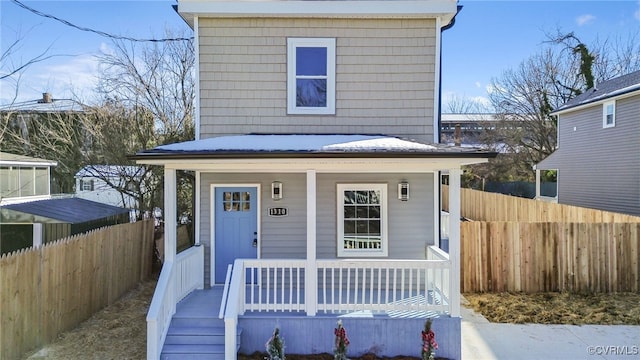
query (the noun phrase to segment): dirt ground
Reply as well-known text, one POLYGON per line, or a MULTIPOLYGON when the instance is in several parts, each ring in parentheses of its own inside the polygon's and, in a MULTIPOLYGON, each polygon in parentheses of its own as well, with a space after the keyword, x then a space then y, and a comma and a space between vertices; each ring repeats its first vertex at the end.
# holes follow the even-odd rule
POLYGON ((73 330, 61 334, 55 342, 38 351, 27 354, 23 359, 35 360, 46 359, 87 360, 146 359, 146 315, 156 284, 156 280, 151 280, 143 283, 113 304, 100 311, 73 330))
MULTIPOLYGON (((592 294, 584 295, 561 293, 523 294, 500 293, 498 294, 464 294, 470 305, 492 322, 553 324, 615 324, 640 325, 640 293, 592 294)), ((23 359, 36 360, 47 359, 84 360, 146 359, 146 315, 156 283, 155 279, 145 282, 112 305, 102 310, 73 330, 63 334, 53 343, 39 350, 25 355, 23 359)), ((286 354, 288 360, 333 360, 333 354, 303 355, 286 354)), ((249 356, 238 356, 244 360, 264 360, 264 354, 256 353, 249 356)), ((372 355, 366 355, 352 360, 380 360, 372 355)), ((400 360, 417 359, 411 357, 393 357, 386 360, 400 360)))
POLYGON ((533 294, 511 293, 497 293, 495 294, 464 294, 470 305, 476 312, 480 313, 491 322, 506 323, 566 324, 581 325, 591 324, 598 325, 640 325, 640 293, 592 294, 546 293, 533 294))

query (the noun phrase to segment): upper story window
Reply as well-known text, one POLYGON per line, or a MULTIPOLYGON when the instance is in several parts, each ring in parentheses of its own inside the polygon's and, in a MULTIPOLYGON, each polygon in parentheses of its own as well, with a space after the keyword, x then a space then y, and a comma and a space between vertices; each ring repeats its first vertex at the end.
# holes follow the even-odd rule
POLYGON ((93 191, 94 189, 94 180, 85 180, 81 179, 80 182, 80 187, 81 191, 93 191))
POLYGON ((388 256, 387 223, 387 184, 337 184, 337 190, 338 219, 337 234, 338 238, 337 249, 338 256, 388 256))
POLYGON ((610 127, 614 127, 615 125, 615 101, 612 101, 604 103, 603 108, 603 127, 605 128, 610 127))
POLYGON ((288 57, 287 62, 288 80, 288 114, 335 114, 335 38, 288 38, 288 57))

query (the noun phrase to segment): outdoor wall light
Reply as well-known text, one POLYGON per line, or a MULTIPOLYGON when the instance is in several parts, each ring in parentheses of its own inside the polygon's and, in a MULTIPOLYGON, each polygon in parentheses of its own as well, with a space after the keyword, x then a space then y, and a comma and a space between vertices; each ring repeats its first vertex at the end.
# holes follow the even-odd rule
POLYGON ((283 187, 282 183, 278 181, 274 181, 273 183, 272 181, 272 199, 274 200, 278 200, 282 199, 283 193, 283 187))
POLYGON ((398 199, 402 201, 408 201, 409 197, 409 186, 408 182, 404 181, 399 183, 398 184, 398 199))

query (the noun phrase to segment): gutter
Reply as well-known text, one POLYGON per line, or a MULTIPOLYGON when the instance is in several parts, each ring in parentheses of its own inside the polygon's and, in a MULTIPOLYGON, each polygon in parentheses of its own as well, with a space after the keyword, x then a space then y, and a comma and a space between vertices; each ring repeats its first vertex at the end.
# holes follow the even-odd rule
MULTIPOLYGON (((439 55, 440 59, 439 64, 440 82, 439 80, 438 98, 439 102, 438 106, 439 108, 437 126, 438 124, 438 143, 441 143, 442 139, 441 126, 442 118, 441 120, 442 108, 442 45, 441 46, 439 55)), ((442 35, 443 32, 451 28, 455 25, 456 17, 463 9, 463 5, 457 5, 457 10, 455 15, 454 15, 449 23, 441 28, 440 35, 442 40, 442 35)), ((441 40, 440 43, 443 44, 441 40)))

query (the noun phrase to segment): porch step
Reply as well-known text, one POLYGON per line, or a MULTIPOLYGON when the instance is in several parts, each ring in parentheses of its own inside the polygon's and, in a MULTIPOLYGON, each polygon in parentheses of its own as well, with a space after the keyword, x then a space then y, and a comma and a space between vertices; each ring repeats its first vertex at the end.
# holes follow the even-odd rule
MULTIPOLYGON (((224 345, 225 341, 225 331, 224 327, 197 327, 175 326, 171 326, 168 330, 165 345, 169 344, 174 345, 200 344, 207 345, 224 345)), ((237 342, 239 343, 242 330, 240 327, 237 331, 237 342)))
MULTIPOLYGON (((165 360, 184 359, 188 360, 209 359, 224 359, 225 351, 225 329, 221 320, 209 318, 185 317, 174 318, 168 330, 164 345, 162 350, 161 359, 165 360)), ((237 350, 239 350, 240 341, 242 329, 238 327, 236 340, 237 344, 237 350)))
POLYGON ((160 359, 163 360, 181 360, 216 359, 224 359, 224 344, 218 344, 214 345, 208 344, 165 344, 160 359))

